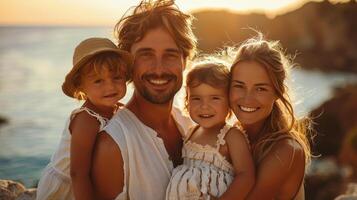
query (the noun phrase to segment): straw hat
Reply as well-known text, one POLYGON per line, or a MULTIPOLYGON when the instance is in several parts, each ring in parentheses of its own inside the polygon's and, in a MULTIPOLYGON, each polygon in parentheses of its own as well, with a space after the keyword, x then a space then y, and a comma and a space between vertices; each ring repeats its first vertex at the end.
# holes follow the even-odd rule
POLYGON ((91 58, 96 55, 100 53, 107 52, 113 52, 118 54, 125 63, 127 63, 129 67, 133 63, 133 59, 130 53, 119 49, 113 42, 106 38, 88 38, 80 43, 75 49, 73 57, 73 67, 69 73, 67 74, 64 82, 62 85, 62 91, 68 96, 73 98, 76 91, 76 87, 73 83, 73 77, 83 65, 85 63, 91 58))

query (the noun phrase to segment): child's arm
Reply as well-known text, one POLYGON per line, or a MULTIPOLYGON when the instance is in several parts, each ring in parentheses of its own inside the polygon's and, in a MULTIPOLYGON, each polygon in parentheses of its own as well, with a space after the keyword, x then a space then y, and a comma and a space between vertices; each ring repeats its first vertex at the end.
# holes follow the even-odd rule
POLYGON ((233 181, 224 194, 219 198, 220 200, 229 199, 233 199, 237 200, 246 198, 249 192, 252 188, 254 184, 255 178, 255 172, 254 165, 248 143, 244 135, 236 128, 232 128, 226 135, 226 140, 229 152, 235 172, 236 173, 233 181))
POLYGON ((116 143, 111 136, 104 131, 103 131, 98 134, 95 145, 93 154, 93 158, 91 171, 91 175, 94 188, 96 196, 96 199, 114 199, 123 191, 124 187, 124 163, 120 148, 116 143), (109 169, 116 169, 114 170, 107 170, 109 169))
POLYGON ((75 117, 71 122, 70 127, 72 138, 71 138, 70 161, 70 171, 72 182, 72 186, 74 194, 76 200, 87 200, 94 199, 94 195, 93 188, 90 177, 90 173, 92 154, 93 148, 95 141, 97 133, 99 130, 99 123, 94 117, 90 115, 86 112, 81 112, 75 116, 75 117))

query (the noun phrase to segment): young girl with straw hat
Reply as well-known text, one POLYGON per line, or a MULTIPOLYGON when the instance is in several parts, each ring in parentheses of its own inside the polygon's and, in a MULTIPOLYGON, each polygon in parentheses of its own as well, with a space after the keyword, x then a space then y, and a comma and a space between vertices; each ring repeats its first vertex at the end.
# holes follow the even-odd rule
POLYGON ((119 50, 109 39, 101 38, 90 38, 83 41, 76 47, 73 58, 73 67, 66 77, 62 87, 63 92, 69 97, 84 101, 83 105, 79 108, 72 111, 64 129, 60 143, 58 148, 52 157, 50 162, 44 171, 38 185, 37 194, 37 199, 93 199, 94 197, 92 186, 89 175, 90 171, 92 152, 95 141, 96 134, 103 129, 107 122, 118 109, 119 104, 118 101, 123 98, 126 92, 126 83, 129 79, 130 75, 130 67, 132 60, 130 54, 125 51, 119 50))

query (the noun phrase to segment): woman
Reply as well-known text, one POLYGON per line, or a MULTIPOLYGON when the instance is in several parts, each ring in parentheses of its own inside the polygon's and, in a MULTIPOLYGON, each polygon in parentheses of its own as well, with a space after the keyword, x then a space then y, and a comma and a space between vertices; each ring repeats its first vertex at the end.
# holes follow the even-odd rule
POLYGON ((310 158, 310 150, 308 141, 305 134, 308 126, 307 121, 303 122, 296 119, 290 99, 287 92, 287 88, 286 84, 288 61, 283 54, 279 46, 278 42, 270 42, 262 39, 261 33, 257 38, 249 39, 240 46, 235 57, 231 70, 230 104, 233 111, 248 136, 256 168, 256 178, 255 185, 249 194, 248 199, 304 199, 304 192, 303 183, 305 167, 310 158))

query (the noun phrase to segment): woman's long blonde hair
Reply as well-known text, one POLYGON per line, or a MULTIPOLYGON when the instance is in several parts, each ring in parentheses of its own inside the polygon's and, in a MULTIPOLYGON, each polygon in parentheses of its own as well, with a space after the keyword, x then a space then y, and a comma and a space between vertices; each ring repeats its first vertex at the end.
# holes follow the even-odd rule
POLYGON ((253 157, 256 163, 259 163, 269 152, 275 143, 280 139, 289 137, 297 141, 302 147, 304 151, 306 164, 310 161, 311 155, 311 151, 308 138, 307 138, 310 128, 310 119, 306 117, 303 119, 299 119, 295 116, 294 111, 288 91, 287 83, 288 71, 292 64, 288 57, 284 55, 283 51, 278 41, 268 41, 264 39, 262 34, 258 32, 258 36, 247 40, 241 44, 237 51, 231 70, 231 74, 237 63, 245 61, 254 61, 264 66, 272 82, 276 94, 278 98, 274 104, 271 113, 266 120, 262 130, 262 134, 253 147, 253 157))

